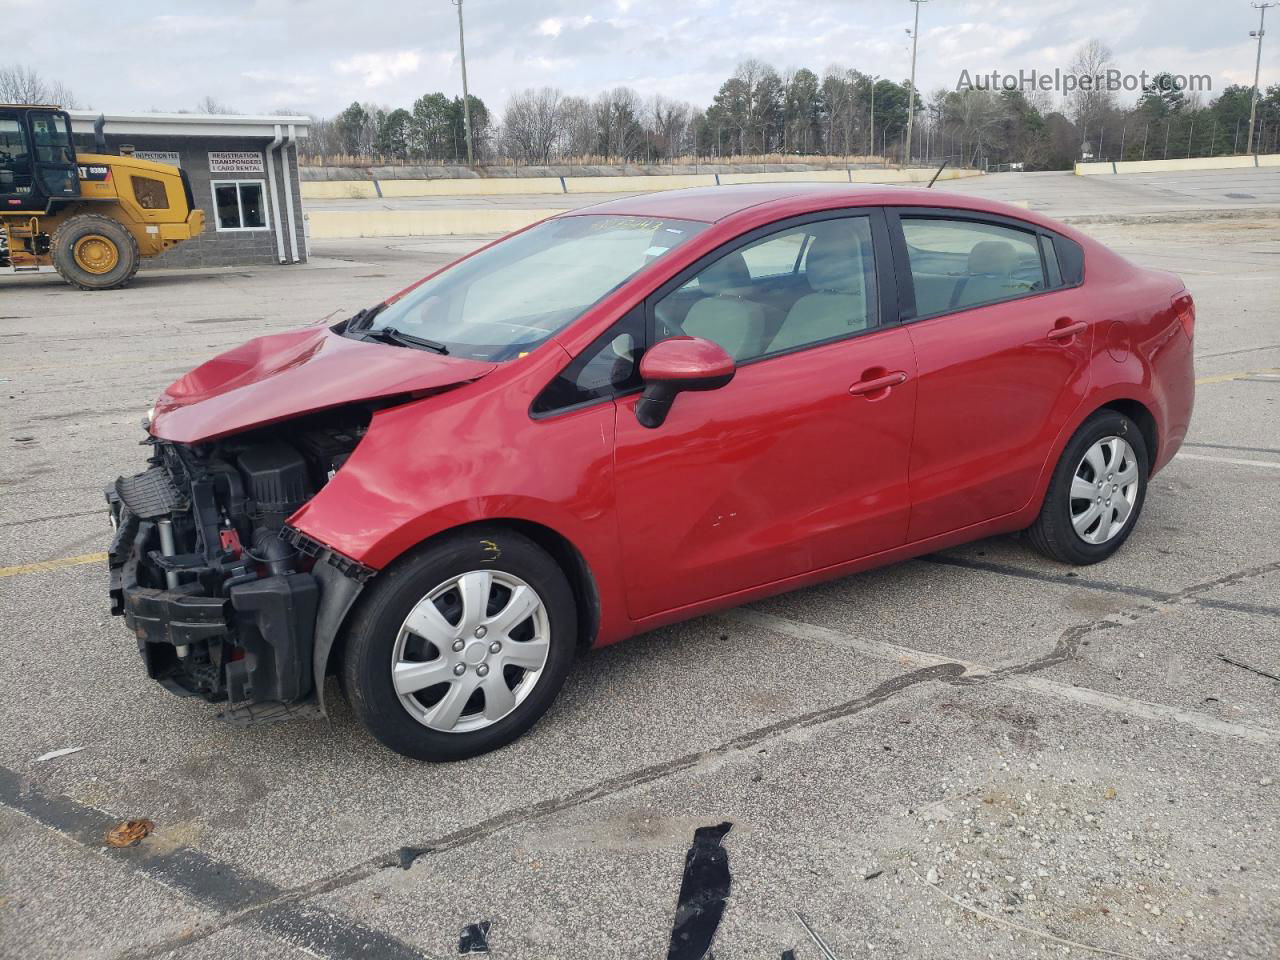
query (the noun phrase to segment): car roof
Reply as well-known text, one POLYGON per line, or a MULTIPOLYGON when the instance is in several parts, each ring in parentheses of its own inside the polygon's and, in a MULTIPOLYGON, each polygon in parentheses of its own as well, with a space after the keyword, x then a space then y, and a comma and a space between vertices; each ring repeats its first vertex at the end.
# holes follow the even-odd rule
POLYGON ((703 187, 647 193, 607 201, 568 212, 560 216, 592 215, 635 216, 691 220, 712 223, 728 220, 747 211, 775 213, 778 218, 849 206, 924 206, 960 209, 1012 217, 1054 229, 1062 226, 1024 208, 983 198, 946 191, 885 185, 799 182, 774 182, 703 187))

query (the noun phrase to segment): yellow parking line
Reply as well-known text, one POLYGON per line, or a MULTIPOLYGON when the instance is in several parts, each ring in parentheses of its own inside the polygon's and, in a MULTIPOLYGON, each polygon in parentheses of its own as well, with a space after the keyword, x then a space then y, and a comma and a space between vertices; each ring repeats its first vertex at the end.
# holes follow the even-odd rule
POLYGON ((1195 381, 1196 386, 1220 383, 1243 379, 1253 376, 1280 373, 1280 368, 1270 368, 1262 370, 1244 371, 1200 378, 1195 381))
POLYGON ((105 562, 107 558, 107 553, 94 553, 90 554, 7 567, 0 567, 0 578, 51 571, 73 566, 105 562))

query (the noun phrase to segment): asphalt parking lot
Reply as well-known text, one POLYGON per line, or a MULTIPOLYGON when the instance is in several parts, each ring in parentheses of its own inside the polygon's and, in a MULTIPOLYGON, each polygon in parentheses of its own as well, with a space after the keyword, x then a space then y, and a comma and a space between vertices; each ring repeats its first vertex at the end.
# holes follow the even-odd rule
MULTIPOLYGON (((1169 198, 1159 223, 1119 217, 1085 228, 1141 263, 1180 272, 1197 298, 1197 410, 1188 444, 1151 486, 1140 525, 1115 559, 1077 570, 1041 559, 1015 538, 996 538, 655 632, 583 657, 550 715, 513 747, 461 764, 425 767, 382 749, 339 706, 331 720, 239 728, 216 719, 217 707, 174 697, 145 678, 132 639, 106 608, 104 483, 141 467, 140 418, 157 392, 197 362, 253 335, 348 315, 479 242, 479 238, 326 241, 306 267, 142 272, 126 291, 82 294, 49 276, 0 281, 0 623, 0 958, 399 958, 456 956, 467 925, 487 923, 490 955, 503 958, 663 957, 695 828, 724 824, 730 889, 713 951, 724 958, 824 957, 804 923, 839 957, 978 958, 1109 955, 1136 958, 1274 958, 1280 954, 1280 451, 1280 221, 1263 201, 1219 218, 1207 189, 1195 209, 1169 198), (155 831, 135 848, 108 849, 103 832, 134 817, 154 820, 155 831)), ((1161 212, 1159 201, 1121 178, 1048 181, 1056 213, 1093 214, 1098 188, 1120 197, 1104 212, 1161 212)), ((1009 175, 982 185, 1035 196, 1036 179, 1009 175)), ((1248 193, 1276 192, 1280 170, 1253 176, 1248 193)))

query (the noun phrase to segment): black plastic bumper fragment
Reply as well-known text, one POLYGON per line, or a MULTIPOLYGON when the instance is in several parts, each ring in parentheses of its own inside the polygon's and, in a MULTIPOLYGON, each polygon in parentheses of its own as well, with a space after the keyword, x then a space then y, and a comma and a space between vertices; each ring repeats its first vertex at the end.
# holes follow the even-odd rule
POLYGON ((231 589, 231 602, 243 627, 241 641, 247 656, 227 664, 228 689, 231 701, 262 701, 296 702, 312 692, 312 651, 319 597, 318 580, 308 572, 267 577, 240 584, 231 589))
POLYGON ((229 601, 224 598, 201 596, 176 590, 160 590, 135 586, 123 588, 124 614, 127 624, 141 643, 152 644, 187 645, 202 641, 226 639, 230 633, 227 616, 229 601))
POLYGON ((361 584, 365 583, 376 574, 376 570, 344 555, 292 527, 285 525, 280 532, 281 539, 293 546, 301 555, 312 558, 326 558, 327 562, 347 577, 361 584))

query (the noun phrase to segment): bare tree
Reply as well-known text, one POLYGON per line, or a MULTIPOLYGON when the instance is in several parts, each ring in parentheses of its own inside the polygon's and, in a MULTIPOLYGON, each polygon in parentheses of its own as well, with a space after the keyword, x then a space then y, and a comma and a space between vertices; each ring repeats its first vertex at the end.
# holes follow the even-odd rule
POLYGON ((596 136, 595 113, 592 104, 586 98, 570 96, 564 98, 560 105, 562 121, 558 142, 561 155, 573 158, 585 157, 595 152, 596 146, 596 136))
POLYGON ((0 102, 19 104, 44 104, 57 105, 69 109, 78 108, 80 104, 70 89, 58 81, 47 81, 33 69, 21 64, 9 67, 0 67, 0 102))
POLYGON ((598 141, 598 151, 607 158, 614 158, 624 163, 632 159, 643 138, 643 130, 640 120, 643 109, 641 98, 632 88, 619 87, 599 95, 594 103, 598 141))
POLYGON ((1115 93, 1102 86, 1107 71, 1114 61, 1112 51, 1098 39, 1091 39, 1075 53, 1069 69, 1080 85, 1067 97, 1069 112, 1076 125, 1088 136, 1091 131, 1096 136, 1107 115, 1115 109, 1115 93))
POLYGON ((692 108, 686 103, 671 100, 656 94, 650 103, 649 116, 653 146, 660 157, 674 158, 682 152, 684 135, 692 108))
POLYGON ((197 102, 195 106, 194 112, 199 114, 222 115, 228 115, 240 112, 220 101, 211 95, 206 95, 197 102))
POLYGON ((563 95, 557 88, 545 87, 538 90, 525 90, 512 96, 504 113, 502 123, 505 142, 509 156, 528 162, 545 163, 550 162, 552 150, 562 133, 563 116, 561 110, 563 95))

